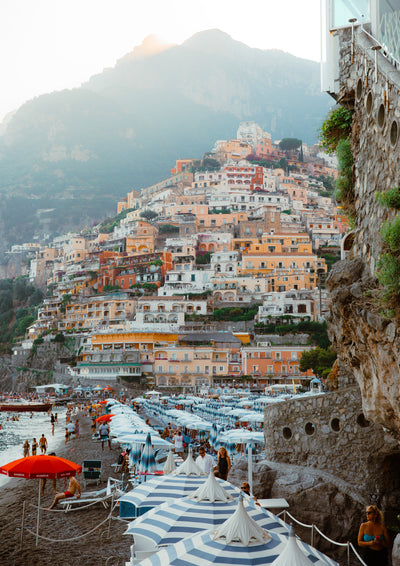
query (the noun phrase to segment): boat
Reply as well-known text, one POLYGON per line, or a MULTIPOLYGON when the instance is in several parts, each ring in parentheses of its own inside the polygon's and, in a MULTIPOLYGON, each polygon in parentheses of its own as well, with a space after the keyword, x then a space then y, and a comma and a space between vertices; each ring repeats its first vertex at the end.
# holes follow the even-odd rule
POLYGON ((5 401, 0 401, 0 412, 4 411, 13 412, 47 412, 51 409, 52 405, 50 402, 30 401, 22 399, 10 399, 5 401))

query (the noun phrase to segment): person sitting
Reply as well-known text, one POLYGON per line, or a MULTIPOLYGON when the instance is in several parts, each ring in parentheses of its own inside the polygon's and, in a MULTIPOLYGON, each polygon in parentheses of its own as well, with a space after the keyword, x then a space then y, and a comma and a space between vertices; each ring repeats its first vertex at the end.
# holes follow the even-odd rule
POLYGON ((199 454, 196 459, 196 464, 208 475, 210 471, 214 469, 215 463, 213 458, 210 454, 206 454, 206 452, 204 446, 199 447, 199 454))
POLYGON ((260 504, 255 496, 252 495, 250 490, 250 486, 248 482, 243 481, 241 487, 241 489, 243 492, 254 500, 256 504, 260 506, 260 504))
POLYGON ((67 491, 63 492, 56 493, 55 497, 50 507, 46 508, 49 510, 53 508, 59 501, 63 499, 72 497, 76 494, 76 498, 80 498, 81 494, 81 488, 80 484, 77 479, 73 476, 71 476, 69 481, 69 485, 67 491))

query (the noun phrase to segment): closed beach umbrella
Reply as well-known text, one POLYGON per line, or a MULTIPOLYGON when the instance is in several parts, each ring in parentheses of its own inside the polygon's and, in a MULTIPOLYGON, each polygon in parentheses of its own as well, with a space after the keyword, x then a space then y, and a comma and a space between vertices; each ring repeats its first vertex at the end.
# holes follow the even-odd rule
MULTIPOLYGON (((30 456, 16 460, 0 467, 0 473, 12 477, 32 479, 37 478, 58 478, 75 476, 82 471, 82 466, 71 461, 60 457, 41 454, 42 455, 30 456)), ((38 543, 40 511, 40 481, 39 483, 37 521, 36 540, 36 547, 38 543)))
POLYGON ((142 473, 146 474, 155 470, 156 469, 156 465, 154 451, 152 446, 151 437, 150 433, 146 436, 146 440, 141 457, 139 469, 142 473))
MULTIPOLYGON (((224 565, 259 566, 273 563, 285 549, 288 541, 288 537, 274 532, 269 532, 256 523, 245 510, 242 498, 239 498, 237 508, 231 517, 214 530, 209 530, 184 539, 177 543, 159 551, 148 558, 140 562, 141 566, 181 566, 185 565, 196 566, 224 565)), ((305 555, 314 564, 320 566, 338 566, 335 562, 305 543, 298 542, 305 555)))
POLYGON ((173 472, 176 468, 173 451, 171 450, 170 450, 166 461, 164 465, 163 470, 164 474, 169 474, 173 472))

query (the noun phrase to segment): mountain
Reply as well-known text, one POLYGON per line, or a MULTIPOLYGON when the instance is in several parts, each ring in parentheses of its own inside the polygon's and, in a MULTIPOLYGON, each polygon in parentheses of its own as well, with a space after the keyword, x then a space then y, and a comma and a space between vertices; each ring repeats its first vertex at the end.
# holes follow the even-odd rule
POLYGON ((216 139, 234 138, 240 120, 255 120, 276 139, 295 136, 309 143, 317 141, 317 131, 331 104, 331 99, 319 90, 319 64, 276 50, 262 50, 250 48, 217 29, 196 34, 181 45, 165 45, 151 38, 120 59, 114 67, 92 77, 79 88, 42 95, 24 104, 10 118, 0 141, 0 234, 3 247, 47 234, 52 235, 85 226, 114 212, 117 199, 123 197, 129 190, 142 188, 167 176, 176 158, 199 157, 211 149, 216 139))

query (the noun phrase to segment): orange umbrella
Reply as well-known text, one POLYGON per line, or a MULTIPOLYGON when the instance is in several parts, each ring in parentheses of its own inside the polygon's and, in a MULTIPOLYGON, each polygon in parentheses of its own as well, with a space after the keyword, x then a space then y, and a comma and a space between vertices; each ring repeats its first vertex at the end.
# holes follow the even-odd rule
MULTIPOLYGON (((74 476, 78 474, 82 471, 82 466, 71 461, 60 457, 44 454, 42 455, 30 456, 13 461, 0 467, 0 473, 10 477, 29 478, 57 478, 74 476)), ((38 506, 37 519, 36 542, 37 547, 39 534, 40 502, 40 481, 39 483, 38 506)))
POLYGON ((99 404, 106 404, 107 402, 107 400, 103 400, 99 401, 99 404))
POLYGON ((101 415, 101 416, 96 418, 95 421, 98 422, 108 422, 112 419, 110 418, 116 415, 112 414, 104 414, 106 415, 101 415))

